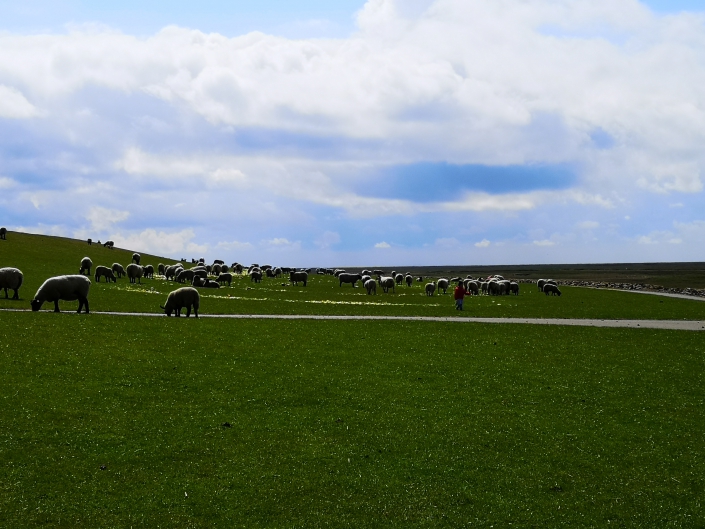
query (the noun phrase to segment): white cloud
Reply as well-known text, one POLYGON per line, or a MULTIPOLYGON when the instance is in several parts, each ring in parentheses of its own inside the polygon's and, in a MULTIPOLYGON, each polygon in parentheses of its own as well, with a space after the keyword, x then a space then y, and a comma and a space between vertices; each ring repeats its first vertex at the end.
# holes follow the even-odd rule
POLYGON ((486 248, 490 246, 491 244, 491 242, 487 239, 483 239, 483 240, 474 244, 476 247, 481 248, 486 248))
POLYGON ((578 223, 577 227, 580 229, 585 230, 592 230, 596 229, 600 227, 600 223, 596 221, 585 221, 578 223))
POLYGON ((0 84, 0 118, 19 119, 26 119, 40 116, 43 114, 29 102, 22 93, 14 88, 0 84))
POLYGON ((250 250, 254 247, 250 242, 228 241, 222 241, 217 243, 216 248, 231 251, 246 250, 250 250))
POLYGON ((391 248, 391 245, 386 242, 383 241, 375 244, 374 247, 378 249, 387 249, 391 248))
POLYGON ((154 229, 147 229, 137 233, 117 233, 110 236, 117 247, 123 248, 140 252, 150 253, 161 256, 179 258, 183 257, 188 259, 189 255, 179 255, 182 253, 190 254, 195 253, 201 254, 207 252, 208 248, 206 244, 200 245, 194 242, 195 234, 192 229, 187 229, 176 232, 172 232, 158 231, 154 229))
POLYGON ((99 232, 103 232, 112 229, 113 225, 127 219, 130 215, 129 211, 124 211, 95 206, 93 206, 84 217, 91 223, 91 229, 99 232))
POLYGON ((9 189, 13 188, 17 186, 17 182, 16 182, 12 179, 5 177, 0 177, 0 189, 9 189))
POLYGON ((543 239, 545 240, 534 240, 533 243, 534 245, 542 247, 547 247, 554 246, 556 243, 554 241, 547 239, 543 239))
POLYGON ((286 238, 280 237, 261 241, 260 246, 266 249, 287 250, 296 250, 300 249, 301 245, 301 241, 290 241, 286 238))

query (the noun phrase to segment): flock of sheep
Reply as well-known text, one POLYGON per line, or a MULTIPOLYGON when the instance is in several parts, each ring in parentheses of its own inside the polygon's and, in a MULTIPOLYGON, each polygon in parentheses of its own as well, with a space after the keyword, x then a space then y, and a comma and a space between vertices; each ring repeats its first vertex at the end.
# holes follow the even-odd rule
MULTIPOLYGON (((177 289, 170 293, 165 304, 160 306, 168 316, 175 314, 178 318, 185 307, 187 318, 193 312, 197 318, 200 304, 199 292, 193 287, 210 288, 219 288, 224 284, 231 285, 234 275, 246 273, 252 282, 259 283, 264 277, 277 278, 287 273, 292 286, 307 286, 310 273, 335 276, 339 281, 339 286, 350 284, 354 288, 359 281, 366 290, 368 295, 376 294, 378 285, 384 293, 395 292, 396 286, 412 287, 414 282, 423 283, 423 277, 414 277, 409 273, 404 274, 393 271, 388 275, 382 270, 363 270, 357 274, 341 269, 299 269, 253 264, 246 268, 237 262, 229 266, 220 259, 209 265, 202 259, 192 261, 192 267, 185 268, 182 262, 172 265, 158 264, 157 273, 168 280, 188 285, 177 289)), ((55 312, 59 312, 59 301, 79 301, 78 314, 85 308, 85 314, 89 312, 88 294, 91 283, 89 277, 94 263, 88 256, 81 260, 78 274, 53 277, 48 279, 40 286, 31 303, 32 311, 38 311, 45 302, 54 302, 55 312)), ((424 291, 427 296, 433 296, 437 291, 446 294, 451 284, 462 285, 467 293, 475 295, 519 295, 519 284, 497 274, 486 278, 443 278, 426 283, 424 291)), ((125 275, 131 283, 141 283, 142 278, 154 278, 155 271, 152 265, 140 266, 141 256, 134 252, 131 263, 124 267, 116 262, 110 267, 101 265, 94 267, 94 281, 116 282, 125 275)), ((4 289, 6 300, 8 296, 8 289, 15 291, 12 299, 19 300, 19 289, 23 282, 23 274, 18 268, 0 268, 0 289, 4 289)), ((550 279, 540 279, 537 283, 538 289, 548 295, 561 295, 557 283, 550 279)), ((0 227, 0 239, 5 239, 7 230, 0 227)), ((103 245, 112 249, 115 243, 107 240, 103 245)))

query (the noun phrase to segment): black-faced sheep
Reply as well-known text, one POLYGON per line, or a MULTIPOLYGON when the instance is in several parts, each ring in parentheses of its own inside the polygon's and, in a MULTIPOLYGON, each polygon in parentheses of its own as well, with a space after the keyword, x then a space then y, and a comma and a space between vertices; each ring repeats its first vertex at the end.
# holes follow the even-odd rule
POLYGON ((91 283, 89 279, 82 275, 68 275, 49 278, 41 285, 31 303, 32 311, 38 311, 44 302, 53 301, 55 305, 54 312, 60 312, 58 300, 71 301, 79 300, 78 313, 85 307, 85 314, 89 313, 88 295, 91 283))
POLYGON ((561 296, 561 292, 557 285, 546 283, 543 288, 543 292, 548 296, 549 294, 553 296, 561 296))
POLYGON ((427 296, 433 296, 436 289, 436 287, 435 282, 430 282, 425 285, 425 292, 427 296))
POLYGON ((291 271, 289 278, 291 283, 295 286, 300 282, 303 282, 303 286, 305 287, 307 286, 308 272, 301 272, 291 271))
POLYGON ((352 287, 355 288, 356 282, 362 280, 362 274, 357 274, 347 273, 343 272, 338 274, 339 286, 342 286, 343 283, 348 283, 352 284, 352 287))
POLYGON ((375 280, 373 279, 369 279, 363 283, 364 286, 367 291, 368 296, 369 295, 373 293, 376 295, 376 288, 377 284, 375 280))
POLYGON ((6 240, 7 229, 4 227, 0 227, 0 239, 5 240, 6 240))
POLYGON ((139 282, 141 285, 141 279, 144 273, 144 268, 137 264, 132 263, 127 266, 126 270, 127 276, 129 279, 130 283, 134 283, 139 282))
POLYGON ((198 311, 200 304, 200 295, 196 289, 191 287, 182 287, 170 293, 165 304, 159 306, 164 310, 166 315, 170 317, 174 312, 176 317, 180 317, 182 308, 186 307, 186 317, 190 316, 192 307, 196 318, 198 318, 198 311))
POLYGON ((85 275, 90 276, 91 274, 91 268, 93 265, 92 260, 88 257, 84 257, 81 261, 80 265, 79 274, 83 275, 85 271, 85 275))
POLYGON ((18 300, 19 298, 18 292, 23 282, 23 274, 18 268, 5 267, 7 268, 0 268, 0 288, 4 290, 6 299, 8 299, 8 289, 14 290, 13 300, 18 300))
POLYGON ((211 270, 210 272, 211 274, 216 276, 220 274, 221 272, 221 265, 217 263, 216 263, 211 266, 211 270))
POLYGON ((96 283, 100 282, 100 277, 105 277, 106 282, 116 282, 116 278, 114 272, 109 268, 105 266, 100 265, 95 268, 95 279, 96 283))
POLYGON ((133 253, 132 260, 132 262, 138 265, 140 264, 140 261, 141 257, 139 253, 133 253))
POLYGON ((111 268, 115 275, 116 273, 117 278, 121 278, 126 275, 125 269, 122 265, 118 263, 114 263, 111 268))

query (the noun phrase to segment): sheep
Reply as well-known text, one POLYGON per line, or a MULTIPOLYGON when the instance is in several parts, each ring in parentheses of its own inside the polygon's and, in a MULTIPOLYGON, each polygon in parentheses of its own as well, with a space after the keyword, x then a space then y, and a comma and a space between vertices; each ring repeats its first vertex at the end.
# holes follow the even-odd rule
POLYGON ((480 283, 481 289, 481 290, 484 295, 488 294, 489 286, 489 282, 485 281, 484 281, 480 283))
POLYGON ((92 239, 90 238, 87 239, 87 244, 90 245, 92 245, 92 239))
POLYGON ((153 279, 154 275, 154 269, 153 265, 149 264, 149 265, 144 266, 144 277, 153 279))
POLYGON ((5 240, 6 240, 7 229, 4 227, 0 227, 0 239, 5 240))
POLYGON ((105 277, 106 282, 108 283, 111 281, 116 283, 116 278, 114 273, 109 267, 98 265, 95 270, 95 282, 98 283, 100 282, 100 277, 105 277))
POLYGON ((354 289, 357 281, 361 280, 362 276, 361 274, 341 273, 337 276, 339 280, 339 286, 342 286, 343 283, 351 283, 354 289))
POLYGON ((232 277, 233 277, 231 273, 222 273, 217 277, 216 282, 221 283, 227 282, 230 287, 232 282, 232 277))
POLYGON ((416 278, 416 281, 420 283, 424 281, 423 276, 420 276, 416 278))
POLYGON ((378 281, 383 290, 384 293, 388 293, 390 288, 395 292, 395 281, 393 277, 385 276, 380 276, 378 281))
POLYGON ((537 287, 539 292, 543 291, 543 287, 545 284, 547 280, 545 279, 539 279, 537 282, 537 287))
MULTIPOLYGON (((282 275, 283 271, 281 267, 275 267, 273 271, 274 277, 280 278, 279 277, 282 275)), ((223 270, 226 271, 228 270, 223 270)))
POLYGON ((224 265, 225 263, 224 261, 219 259, 215 259, 214 262, 214 264, 224 265))
POLYGON ((560 296, 561 296, 561 292, 557 285, 553 284, 546 284, 543 288, 543 292, 548 296, 549 294, 555 296, 555 295, 560 296))
POLYGON ((0 268, 0 288, 4 289, 6 299, 8 299, 8 289, 14 290, 13 300, 19 300, 18 292, 23 282, 23 274, 18 268, 5 267, 7 268, 0 268))
POLYGON ((305 287, 307 286, 308 274, 307 272, 302 272, 292 271, 289 278, 291 283, 296 286, 299 282, 303 282, 303 286, 305 287))
POLYGON ((157 269, 157 274, 163 276, 165 272, 165 266, 163 263, 159 263, 157 269))
POLYGON ((345 273, 346 272, 345 269, 336 269, 334 272, 334 277, 338 277, 341 273, 345 273))
POLYGON ((217 263, 216 263, 211 266, 211 274, 216 276, 221 274, 221 265, 217 263))
POLYGON ((487 293, 490 295, 498 295, 501 293, 500 290, 500 285, 498 281, 493 280, 488 282, 487 289, 487 293))
POLYGON ((139 282, 141 285, 141 279, 144 273, 144 269, 138 264, 131 263, 126 267, 127 276, 131 283, 139 282))
POLYGON ((411 287, 413 283, 413 278, 411 275, 407 274, 405 277, 405 279, 407 287, 411 287))
POLYGON ((254 270, 249 273, 251 282, 260 283, 261 283, 262 279, 262 272, 259 270, 254 270))
POLYGON ((379 269, 375 269, 374 271, 373 269, 373 275, 380 276, 384 275, 385 273, 384 271, 379 269))
POLYGON ((396 274, 394 277, 396 284, 397 285, 402 285, 404 281, 404 277, 403 274, 399 273, 400 274, 396 274))
POLYGON ((117 263, 114 263, 111 268, 111 269, 115 275, 116 274, 118 278, 122 278, 126 273, 124 268, 121 264, 117 263))
POLYGON ((361 275, 365 276, 366 275, 372 276, 372 272, 366 269, 365 269, 361 271, 361 275))
POLYGON ((83 275, 85 270, 87 276, 91 276, 91 268, 93 264, 91 259, 88 257, 84 257, 81 261, 80 265, 79 274, 83 275))
POLYGON ((85 307, 85 314, 89 313, 88 295, 91 283, 90 279, 82 275, 66 275, 49 278, 41 285, 35 295, 34 299, 30 302, 32 311, 38 311, 45 301, 53 301, 55 306, 54 312, 60 312, 58 300, 71 301, 79 300, 78 313, 85 307))
POLYGON ((193 280, 192 285, 196 287, 211 288, 220 288, 220 284, 216 281, 211 280, 206 278, 196 276, 193 280))
POLYGON ((513 281, 509 283, 509 293, 519 296, 519 285, 517 282, 513 281))
POLYGON ((363 283, 363 285, 367 291, 368 296, 369 295, 373 293, 376 295, 376 288, 377 284, 375 280, 370 278, 371 279, 369 279, 363 283))
POLYGON ((175 276, 175 281, 180 282, 178 283, 183 283, 187 281, 190 283, 193 281, 196 272, 193 269, 189 270, 180 269, 175 276))
POLYGON ((108 240, 102 245, 105 247, 112 250, 114 246, 114 242, 112 240, 108 240))
POLYGON ((465 287, 466 291, 470 292, 474 295, 479 295, 480 291, 480 286, 478 282, 471 280, 466 280, 465 285, 465 287))
POLYGON ((200 304, 200 294, 195 288, 189 287, 182 287, 170 293, 165 304, 160 306, 165 312, 165 313, 169 318, 173 312, 176 317, 180 317, 182 308, 186 306, 186 317, 190 316, 192 307, 196 318, 198 318, 198 311, 200 304))
POLYGON ((176 265, 171 265, 166 267, 164 274, 166 279, 174 279, 179 270, 182 270, 183 268, 181 264, 174 264, 176 265))
POLYGON ((238 274, 242 274, 243 270, 243 265, 239 263, 236 262, 232 264, 231 268, 238 274))
POLYGON ((437 283, 437 287, 440 294, 441 289, 442 291, 443 289, 443 294, 446 294, 448 289, 449 283, 448 279, 442 278, 440 279, 439 279, 437 283))
POLYGON ((360 280, 364 287, 364 284, 372 277, 369 275, 362 275, 362 276, 360 280))
POLYGON ((135 264, 139 265, 141 257, 139 253, 133 253, 132 260, 135 264))
POLYGON ((427 296, 433 296, 436 289, 436 287, 435 282, 430 282, 425 285, 425 292, 427 296))
POLYGON ((230 268, 228 265, 224 264, 222 264, 221 267, 221 273, 226 273, 230 272, 230 268))

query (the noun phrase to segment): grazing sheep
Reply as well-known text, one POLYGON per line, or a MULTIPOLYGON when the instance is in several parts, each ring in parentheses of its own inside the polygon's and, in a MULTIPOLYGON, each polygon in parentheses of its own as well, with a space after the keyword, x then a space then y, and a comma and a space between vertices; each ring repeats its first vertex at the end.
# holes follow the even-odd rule
POLYGON ((220 284, 216 281, 210 280, 211 279, 196 276, 193 280, 192 285, 196 287, 209 288, 220 288, 220 284))
POLYGON ((216 276, 221 274, 221 265, 217 263, 216 263, 211 266, 211 274, 216 276))
POLYGON ((279 277, 282 275, 283 271, 281 267, 275 267, 273 270, 274 277, 280 278, 279 277))
POLYGON ((338 277, 341 273, 345 273, 346 272, 345 269, 336 269, 334 272, 334 277, 338 277))
POLYGON ((83 275, 85 270, 85 275, 90 276, 91 274, 91 268, 93 264, 91 259, 88 257, 84 257, 81 261, 80 265, 79 274, 83 275))
POLYGON ((489 294, 489 283, 488 281, 485 281, 481 282, 481 289, 482 293, 486 295, 489 294))
POLYGON ((165 272, 165 266, 163 263, 159 263, 157 269, 157 274, 163 276, 165 272))
POLYGON ((413 278, 412 276, 407 274, 405 277, 405 279, 407 287, 411 287, 413 283, 413 278))
POLYGON ((375 280, 370 278, 366 281, 363 284, 367 291, 368 296, 369 295, 373 293, 376 295, 376 288, 377 284, 375 280))
POLYGON ((545 284, 543 288, 543 292, 548 296, 549 294, 553 296, 558 295, 556 296, 561 296, 561 292, 557 285, 553 284, 545 284))
POLYGON ((194 277, 196 272, 192 269, 188 270, 180 269, 175 276, 175 280, 180 283, 183 283, 187 281, 190 283, 193 282, 194 277))
POLYGON ((416 278, 416 281, 419 282, 423 282, 423 280, 424 280, 422 276, 420 276, 416 278))
POLYGON ((499 295, 501 294, 500 289, 500 285, 498 281, 493 280, 488 282, 487 289, 487 293, 490 295, 499 295))
POLYGON ((427 296, 433 296, 436 289, 436 287, 435 282, 430 282, 425 285, 425 292, 427 296))
POLYGON ((105 247, 112 250, 114 246, 114 242, 112 240, 108 240, 102 245, 105 247))
POLYGON ((143 267, 144 269, 144 277, 147 278, 153 279, 154 275, 154 269, 153 265, 150 264, 143 267))
POLYGON ((78 313, 85 307, 85 314, 89 313, 88 295, 91 283, 89 278, 82 275, 68 275, 49 278, 40 286, 34 298, 31 302, 32 311, 38 311, 44 302, 53 301, 55 305, 54 312, 60 312, 58 300, 71 301, 79 300, 78 313))
POLYGON ((167 280, 171 279, 173 280, 178 272, 183 269, 182 265, 180 264, 174 264, 176 265, 171 265, 166 267, 164 274, 167 280))
POLYGON ((219 259, 215 259, 214 262, 214 264, 224 265, 225 263, 224 261, 219 259))
POLYGON ((519 284, 516 282, 512 281, 509 285, 509 293, 519 296, 519 284))
POLYGON ((543 291, 543 287, 545 284, 547 280, 545 279, 539 279, 537 282, 537 286, 539 291, 543 291))
POLYGON ((117 263, 114 263, 111 268, 112 272, 117 275, 117 278, 122 278, 126 273, 124 268, 121 264, 117 263))
POLYGON ((227 282, 229 287, 230 285, 231 287, 232 279, 233 277, 231 273, 221 273, 217 278, 216 280, 219 284, 227 282))
POLYGON ((465 285, 465 287, 466 291, 470 292, 474 295, 479 295, 480 293, 480 285, 478 282, 471 280, 466 280, 465 285))
POLYGON ((236 262, 232 264, 231 268, 238 274, 242 274, 243 270, 243 265, 239 263, 236 262))
POLYGON ((93 239, 89 238, 87 240, 88 245, 92 245, 92 240, 93 239))
POLYGON ((449 283, 448 279, 442 278, 440 279, 439 279, 437 283, 437 287, 440 294, 441 289, 442 291, 443 289, 443 294, 446 294, 448 289, 449 283))
POLYGON ((395 292, 395 281, 393 277, 385 276, 380 276, 379 283, 382 288, 384 293, 388 293, 390 288, 395 292))
POLYGON ((6 240, 7 229, 4 227, 0 227, 0 239, 5 240, 6 240))
POLYGON ((337 276, 339 280, 339 286, 342 286, 343 283, 351 283, 354 289, 356 285, 356 282, 362 279, 362 275, 360 274, 345 273, 341 273, 337 276))
POLYGON ((361 275, 365 276, 366 275, 372 276, 372 272, 366 269, 365 269, 361 271, 361 275))
POLYGON ((305 287, 307 286, 308 274, 307 272, 303 272, 291 271, 289 278, 291 283, 295 286, 300 282, 303 282, 303 286, 305 287))
POLYGON ((139 265, 141 257, 139 253, 133 253, 132 260, 135 264, 139 265))
POLYGON ((116 278, 114 273, 109 267, 98 265, 95 270, 95 279, 96 283, 100 283, 100 277, 105 277, 106 283, 111 281, 116 283, 116 278))
POLYGON ((360 280, 364 287, 364 282, 365 284, 367 280, 371 279, 371 276, 369 275, 362 275, 361 279, 360 280))
POLYGON ((0 288, 4 290, 6 299, 8 299, 8 289, 14 290, 13 300, 19 300, 18 291, 23 282, 23 274, 18 268, 5 267, 7 268, 0 268, 0 288))
POLYGON ((262 272, 259 270, 254 270, 250 272, 249 273, 251 282, 260 283, 261 283, 262 279, 262 272))
POLYGON ((403 274, 399 273, 394 276, 395 281, 397 285, 402 285, 404 281, 404 277, 403 274))
POLYGON ((134 283, 139 282, 141 285, 141 279, 144 273, 144 269, 138 264, 131 263, 127 266, 126 270, 130 283, 134 283))
POLYGON ((224 264, 222 264, 221 267, 221 273, 227 273, 230 271, 230 267, 228 265, 224 264))
POLYGON ((182 287, 170 293, 165 304, 160 306, 169 318, 173 312, 176 317, 180 317, 182 308, 186 307, 186 317, 190 316, 192 307, 196 318, 198 318, 198 311, 200 304, 200 294, 195 288, 189 287, 182 287))
POLYGON ((380 276, 384 275, 385 272, 382 270, 376 269, 374 270, 373 271, 373 275, 380 276))

